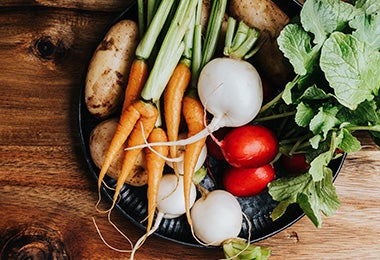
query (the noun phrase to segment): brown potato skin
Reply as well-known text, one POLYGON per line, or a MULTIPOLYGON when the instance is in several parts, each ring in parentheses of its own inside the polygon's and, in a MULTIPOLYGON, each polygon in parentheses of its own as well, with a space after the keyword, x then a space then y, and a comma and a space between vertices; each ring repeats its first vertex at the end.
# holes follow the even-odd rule
MULTIPOLYGON (((104 158, 117 127, 118 123, 118 118, 110 118, 99 123, 92 131, 90 135, 89 145, 91 157, 95 165, 99 168, 103 165, 104 158)), ((126 181, 126 183, 135 186, 142 186, 147 184, 148 178, 147 172, 145 168, 145 156, 143 152, 141 152, 136 163, 133 176, 129 177, 126 181)), ((114 179, 117 179, 119 175, 124 157, 125 152, 124 150, 125 146, 122 146, 117 156, 111 164, 109 169, 107 173, 108 176, 114 179)))
POLYGON ((287 59, 283 55, 279 49, 277 43, 277 38, 284 26, 289 23, 289 17, 274 3, 270 0, 230 0, 229 9, 231 16, 239 20, 243 20, 249 26, 259 29, 261 33, 261 39, 265 39, 265 41, 258 52, 255 55, 253 59, 257 68, 270 83, 276 87, 283 88, 287 82, 291 79, 293 70, 287 59))
POLYGON ((135 56, 135 51, 139 40, 137 23, 131 20, 122 20, 111 27, 101 42, 97 47, 89 64, 85 85, 85 100, 88 111, 95 116, 102 119, 107 118, 117 110, 123 101, 125 88, 127 84, 129 72, 132 63, 135 56))

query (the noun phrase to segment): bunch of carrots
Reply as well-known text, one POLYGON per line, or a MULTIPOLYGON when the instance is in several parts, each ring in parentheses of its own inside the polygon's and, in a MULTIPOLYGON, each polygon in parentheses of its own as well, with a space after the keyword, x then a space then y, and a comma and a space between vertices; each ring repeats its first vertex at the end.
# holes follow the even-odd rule
MULTIPOLYGON (((98 185, 99 193, 108 169, 122 145, 127 141, 127 147, 133 148, 126 151, 122 166, 115 188, 112 205, 106 212, 110 213, 117 201, 122 187, 131 173, 135 162, 140 152, 144 148, 148 178, 148 213, 146 234, 152 229, 157 200, 158 187, 165 167, 165 161, 168 157, 177 158, 177 149, 175 145, 163 145, 141 148, 145 143, 164 143, 177 141, 179 132, 182 115, 186 123, 189 137, 204 129, 204 109, 197 95, 196 86, 199 73, 201 69, 213 56, 221 29, 222 22, 228 0, 215 1, 212 7, 205 39, 204 47, 202 47, 201 16, 202 0, 166 0, 157 5, 157 1, 147 1, 146 6, 142 1, 138 1, 139 27, 141 38, 135 52, 135 59, 130 70, 122 110, 117 128, 109 147, 99 174, 98 185), (163 97, 163 112, 159 105, 163 97), (162 116, 165 122, 164 129, 162 116)), ((189 201, 190 189, 196 164, 206 138, 197 141, 186 146, 184 157, 184 186, 187 219, 191 222, 189 201)), ((174 171, 177 172, 174 162, 174 171)))

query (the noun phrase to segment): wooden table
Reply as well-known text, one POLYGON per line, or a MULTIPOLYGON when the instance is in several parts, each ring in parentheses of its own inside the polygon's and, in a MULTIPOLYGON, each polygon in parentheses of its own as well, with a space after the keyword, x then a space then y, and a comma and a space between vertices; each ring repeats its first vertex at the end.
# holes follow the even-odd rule
MULTIPOLYGON (((14 258, 45 259, 49 252, 59 259, 114 259, 129 258, 128 254, 116 252, 105 246, 99 237, 91 218, 96 217, 97 223, 109 243, 119 248, 128 248, 126 241, 107 221, 105 217, 97 214, 94 206, 97 199, 96 183, 89 172, 83 158, 78 134, 77 113, 79 90, 86 65, 101 35, 109 23, 128 5, 128 1, 116 0, 99 1, 83 0, 56 1, 42 0, 37 1, 3 0, 0 9, 0 185, 0 259, 6 259, 10 254, 14 258)), ((317 230, 308 219, 304 218, 289 228, 257 244, 273 247, 273 259, 378 259, 380 254, 380 152, 366 134, 359 134, 364 147, 362 151, 349 155, 336 181, 336 186, 342 206, 334 216, 324 219, 324 226, 317 230)), ((181 245, 152 236, 137 253, 136 259, 215 259, 223 257, 220 249, 200 249, 181 245)), ((135 227, 116 211, 112 215, 112 220, 135 242, 144 232, 135 227)))

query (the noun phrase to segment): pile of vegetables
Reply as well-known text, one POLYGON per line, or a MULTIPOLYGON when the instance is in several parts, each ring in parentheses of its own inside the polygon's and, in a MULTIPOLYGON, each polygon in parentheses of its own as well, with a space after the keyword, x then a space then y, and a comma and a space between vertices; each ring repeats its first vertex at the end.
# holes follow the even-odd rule
POLYGON ((379 5, 377 0, 359 0, 352 4, 336 0, 306 0, 299 16, 291 21, 269 0, 249 1, 250 9, 238 1, 166 0, 162 1, 137 1, 139 21, 122 20, 112 27, 96 50, 91 61, 86 79, 85 100, 89 112, 103 121, 91 132, 90 149, 93 160, 100 170, 98 182, 99 196, 106 174, 117 180, 114 192, 112 207, 102 212, 110 214, 116 203, 124 185, 147 186, 148 209, 146 232, 131 250, 131 259, 147 237, 156 231, 162 218, 174 218, 185 214, 194 238, 201 244, 223 247, 226 257, 230 259, 267 259, 272 250, 250 244, 250 238, 238 238, 245 217, 237 198, 255 196, 267 190, 274 200, 280 202, 270 215, 273 221, 282 216, 290 204, 297 203, 318 228, 322 222, 320 213, 332 215, 340 205, 334 186, 330 162, 348 153, 360 150, 360 143, 352 133, 358 130, 368 130, 374 138, 380 138, 380 75, 378 71, 380 63, 379 5), (199 184, 205 174, 214 174, 206 169, 209 156, 227 165, 217 189, 207 190, 199 184), (269 11, 253 14, 250 8, 261 9, 270 5, 269 11))

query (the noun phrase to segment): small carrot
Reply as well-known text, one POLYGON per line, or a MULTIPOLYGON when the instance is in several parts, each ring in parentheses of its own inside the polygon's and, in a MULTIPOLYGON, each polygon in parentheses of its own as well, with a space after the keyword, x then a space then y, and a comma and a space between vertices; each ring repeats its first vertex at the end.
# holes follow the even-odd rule
MULTIPOLYGON (((195 142, 187 145, 186 146, 184 157, 184 193, 186 213, 189 225, 192 227, 192 221, 190 215, 190 190, 193 179, 194 171, 200 154, 202 149, 206 142, 206 138, 203 138, 195 142)), ((204 110, 203 106, 198 97, 194 94, 186 94, 183 100, 183 113, 188 129, 188 137, 192 136, 203 130, 205 128, 204 123, 204 110)))
POLYGON ((128 82, 125 93, 125 95, 122 112, 123 111, 127 108, 127 107, 140 98, 141 91, 144 86, 145 83, 148 76, 148 64, 145 60, 136 58, 133 62, 130 70, 128 82))
MULTIPOLYGON (((140 116, 139 120, 134 123, 134 127, 129 136, 127 143, 127 147, 131 147, 139 145, 144 144, 146 140, 145 138, 150 135, 155 125, 156 121, 158 117, 158 110, 153 104, 142 101, 138 101, 130 105, 138 111, 140 116)), ((118 198, 120 191, 126 180, 130 175, 134 166, 136 160, 142 148, 126 150, 122 166, 121 171, 118 177, 113 198, 113 205, 111 206, 111 210, 113 208, 118 198)))
MULTIPOLYGON (((153 225, 154 214, 156 209, 158 192, 159 185, 161 180, 165 164, 165 159, 162 156, 166 157, 169 151, 167 146, 157 146, 153 148, 158 154, 157 154, 148 148, 145 148, 146 162, 146 168, 148 175, 148 191, 147 189, 148 206, 147 217, 148 215, 147 223, 146 232, 147 236, 153 225), (157 155, 160 154, 161 156, 157 155)), ((155 127, 149 136, 148 142, 167 142, 167 137, 166 132, 160 127, 155 127)))
POLYGON ((133 106, 128 106, 123 112, 120 118, 114 135, 112 139, 108 149, 98 177, 98 191, 100 191, 101 185, 106 174, 112 162, 116 155, 127 139, 129 135, 132 131, 136 122, 140 117, 140 112, 133 106))
MULTIPOLYGON (((166 126, 167 131, 168 141, 177 141, 178 137, 180 123, 181 119, 182 101, 185 91, 190 81, 191 76, 191 72, 189 66, 183 62, 179 62, 172 75, 165 90, 164 95, 164 115, 166 126)), ((175 158, 177 155, 177 146, 170 146, 169 151, 170 157, 175 158)))

